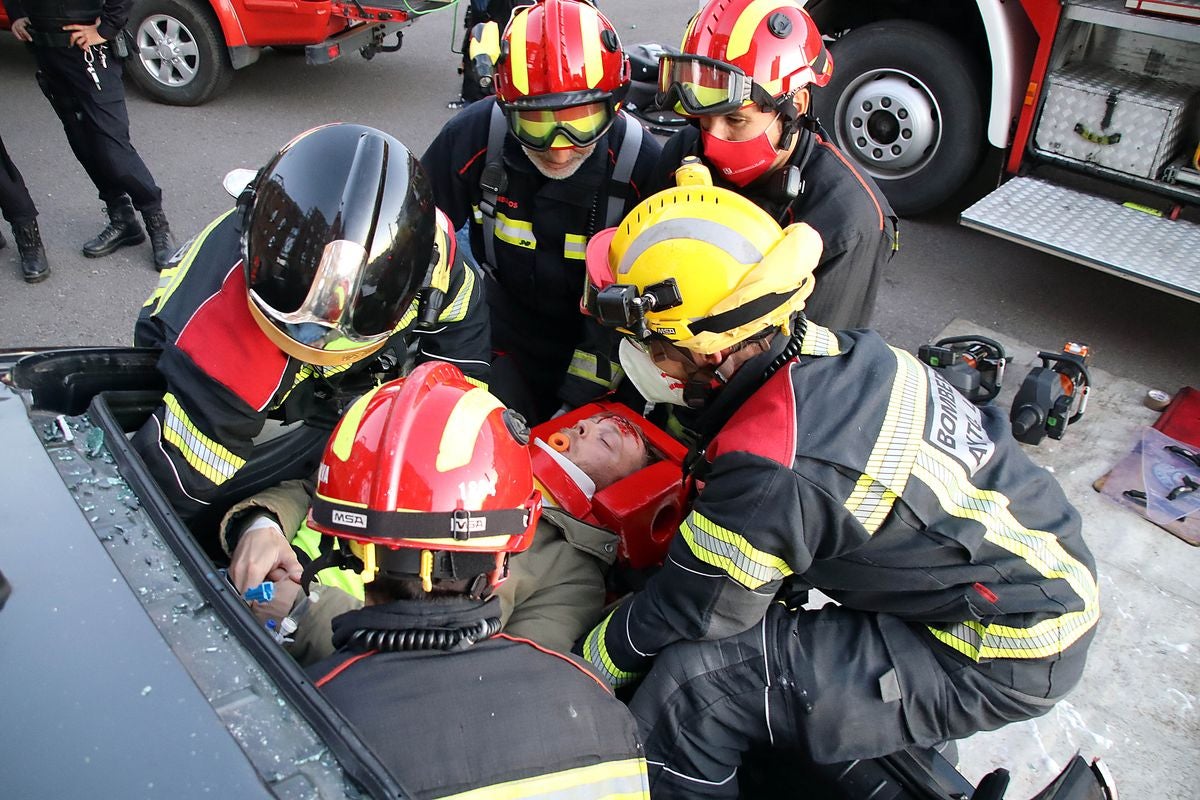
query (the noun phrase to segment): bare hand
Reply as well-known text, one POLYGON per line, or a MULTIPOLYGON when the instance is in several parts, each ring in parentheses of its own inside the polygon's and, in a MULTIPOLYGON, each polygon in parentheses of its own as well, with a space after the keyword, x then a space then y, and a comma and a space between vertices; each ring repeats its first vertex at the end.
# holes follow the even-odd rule
POLYGON ((108 41, 98 33, 99 18, 94 24, 71 24, 63 26, 63 30, 71 32, 70 40, 72 45, 86 51, 93 46, 101 44, 108 41))
POLYGON ((282 529, 268 518, 260 518, 243 534, 232 555, 228 574, 238 591, 243 592, 266 581, 279 582, 290 581, 298 584, 303 570, 282 529))
POLYGON ((31 42, 32 38, 28 30, 30 20, 27 16, 12 21, 11 26, 11 30, 17 40, 25 42, 31 42))

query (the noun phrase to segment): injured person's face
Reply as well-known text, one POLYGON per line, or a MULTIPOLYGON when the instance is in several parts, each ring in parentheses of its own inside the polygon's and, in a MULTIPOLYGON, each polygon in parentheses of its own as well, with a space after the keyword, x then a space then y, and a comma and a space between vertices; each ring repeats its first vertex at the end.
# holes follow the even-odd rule
POLYGON ((645 441, 635 426, 621 416, 601 414, 581 420, 573 426, 561 429, 560 433, 567 438, 568 448, 562 453, 588 475, 600 490, 644 467, 648 462, 648 453, 645 441))

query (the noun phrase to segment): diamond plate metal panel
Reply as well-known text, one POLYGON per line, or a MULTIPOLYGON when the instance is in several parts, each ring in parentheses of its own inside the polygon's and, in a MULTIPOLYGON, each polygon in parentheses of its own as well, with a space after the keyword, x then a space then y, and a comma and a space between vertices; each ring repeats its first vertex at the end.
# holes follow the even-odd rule
POLYGON ((1200 225, 1180 220, 1173 221, 1124 207, 1117 201, 1083 193, 1036 178, 1020 177, 1010 180, 961 214, 962 224, 1195 300, 1200 300, 1200 225))
POLYGON ((1181 139, 1192 123, 1196 106, 1196 88, 1092 65, 1071 65, 1049 75, 1047 94, 1035 138, 1035 148, 1080 161, 1094 163, 1129 174, 1156 180, 1163 166, 1176 156, 1185 143, 1181 139), (1109 97, 1115 98, 1109 114, 1109 97), (1118 133, 1119 141, 1107 140, 1118 133))

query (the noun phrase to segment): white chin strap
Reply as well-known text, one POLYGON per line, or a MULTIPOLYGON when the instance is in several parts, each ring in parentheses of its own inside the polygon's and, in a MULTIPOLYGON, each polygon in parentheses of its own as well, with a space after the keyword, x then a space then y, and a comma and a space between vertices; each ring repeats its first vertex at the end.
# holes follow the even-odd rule
POLYGON ((633 344, 628 338, 622 338, 619 347, 619 360, 626 374, 640 394, 649 402, 670 404, 687 407, 684 397, 685 382, 664 373, 655 363, 649 353, 633 344))

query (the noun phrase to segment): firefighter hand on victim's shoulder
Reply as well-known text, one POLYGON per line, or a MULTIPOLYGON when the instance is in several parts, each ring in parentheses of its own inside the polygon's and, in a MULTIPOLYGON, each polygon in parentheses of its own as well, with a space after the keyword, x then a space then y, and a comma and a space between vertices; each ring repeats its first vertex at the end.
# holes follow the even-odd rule
MULTIPOLYGON (((530 639, 547 648, 565 652, 599 620, 605 600, 605 576, 615 557, 617 536, 571 515, 578 510, 553 495, 552 487, 577 488, 587 498, 645 467, 654 456, 638 429, 622 417, 601 413, 556 432, 547 442, 536 438, 528 446, 543 449, 552 459, 540 459, 536 480, 546 506, 531 547, 510 557, 508 578, 496 591, 504 631, 530 639)), ((231 555, 229 575, 240 592, 267 580, 276 582, 275 600, 255 610, 263 620, 284 617, 300 599, 297 580, 320 554, 321 538, 306 518, 313 500, 314 481, 288 481, 236 504, 225 517, 220 534, 222 544, 231 555)), ((329 568, 316 571, 320 601, 310 606, 289 650, 303 665, 332 652, 330 619, 362 605, 363 579, 351 572, 329 568)), ((374 469, 387 469, 389 454, 373 454, 374 469)), ((437 449, 440 432, 434 431, 427 446, 437 449)))
POLYGON ((157 366, 167 385, 163 403, 134 437, 133 443, 177 511, 214 555, 217 543, 208 535, 229 506, 260 488, 264 479, 306 478, 311 473, 331 428, 354 397, 401 371, 415 351, 416 361, 443 360, 456 364, 472 379, 486 383, 490 359, 488 319, 482 304, 482 284, 457 251, 452 228, 434 204, 429 183, 417 159, 395 137, 361 124, 330 124, 304 132, 277 152, 240 193, 236 208, 221 216, 184 247, 140 312, 134 335, 137 345, 163 348, 157 366), (301 425, 263 449, 254 445, 268 418, 301 425))
POLYGON ((580 651, 613 686, 639 684, 631 702, 646 749, 654 797, 735 796, 741 753, 755 744, 806 750, 817 763, 843 762, 956 739, 1043 714, 1077 684, 1100 613, 1094 561, 1082 537, 1080 517, 1050 473, 1032 463, 1015 442, 1002 409, 976 407, 908 353, 890 347, 872 330, 833 331, 808 320, 803 312, 820 254, 820 236, 802 222, 783 229, 757 205, 727 189, 710 186, 697 166, 685 185, 653 196, 615 228, 599 233, 588 248, 588 310, 628 337, 622 364, 645 396, 672 397, 699 410, 697 459, 691 470, 703 486, 671 545, 664 566, 585 637, 580 651), (840 604, 806 611, 800 598, 815 587, 840 604), (670 382, 671 392, 649 384, 670 382))
POLYGON ((447 122, 422 156, 438 204, 470 242, 470 251, 484 271, 495 355, 490 389, 536 426, 562 407, 576 408, 605 394, 621 376, 614 366, 616 337, 579 313, 585 242, 597 230, 614 224, 641 200, 661 150, 657 140, 619 109, 629 85, 629 63, 613 25, 587 0, 543 0, 517 7, 502 35, 503 56, 496 68, 496 96, 473 104, 447 122))
POLYGON ((337 617, 332 625, 336 653, 307 669, 310 677, 414 797, 565 795, 575 797, 648 797, 646 770, 630 712, 584 663, 500 631, 502 611, 494 590, 503 585, 508 568, 540 535, 541 496, 535 484, 523 421, 485 390, 471 385, 449 364, 419 366, 406 381, 389 383, 361 398, 342 419, 329 442, 321 464, 311 522, 324 539, 336 539, 339 546, 322 548, 324 564, 362 574, 366 606, 337 617), (419 736, 396 722, 421 719, 419 736))

